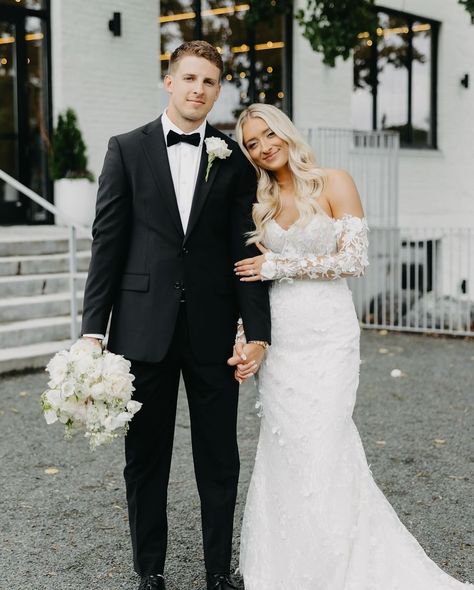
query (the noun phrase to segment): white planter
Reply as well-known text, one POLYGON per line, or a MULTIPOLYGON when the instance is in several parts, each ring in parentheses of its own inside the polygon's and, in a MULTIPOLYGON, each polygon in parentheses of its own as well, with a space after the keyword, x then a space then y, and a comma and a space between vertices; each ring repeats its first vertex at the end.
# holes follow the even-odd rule
MULTIPOLYGON (((63 213, 77 223, 87 226, 91 226, 94 219, 96 199, 96 184, 86 179, 62 179, 55 182, 55 206, 63 213)), ((54 217, 56 225, 67 225, 67 221, 59 215, 54 217)))

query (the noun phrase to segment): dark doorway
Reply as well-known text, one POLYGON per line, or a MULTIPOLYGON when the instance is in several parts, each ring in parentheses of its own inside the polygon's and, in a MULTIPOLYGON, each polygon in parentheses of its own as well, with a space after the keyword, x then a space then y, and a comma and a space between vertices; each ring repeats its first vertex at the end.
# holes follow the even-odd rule
MULTIPOLYGON (((50 134, 50 94, 49 3, 44 0, 0 0, 0 168, 45 198, 51 194, 47 170, 48 138, 50 134)), ((0 179, 0 225, 43 223, 47 217, 43 210, 0 179)))

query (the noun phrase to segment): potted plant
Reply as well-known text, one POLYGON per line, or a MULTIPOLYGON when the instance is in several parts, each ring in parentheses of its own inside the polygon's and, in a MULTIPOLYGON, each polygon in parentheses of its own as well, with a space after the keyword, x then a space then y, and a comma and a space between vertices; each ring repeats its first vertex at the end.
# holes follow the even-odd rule
MULTIPOLYGON (((77 122, 77 117, 74 110, 68 108, 64 114, 59 114, 57 126, 53 134, 52 146, 50 162, 50 174, 55 183, 55 206, 79 224, 88 226, 92 225, 95 207, 95 194, 94 175, 87 169, 88 164, 85 144, 77 122)), ((55 224, 63 224, 64 222, 60 216, 56 216, 55 224)))

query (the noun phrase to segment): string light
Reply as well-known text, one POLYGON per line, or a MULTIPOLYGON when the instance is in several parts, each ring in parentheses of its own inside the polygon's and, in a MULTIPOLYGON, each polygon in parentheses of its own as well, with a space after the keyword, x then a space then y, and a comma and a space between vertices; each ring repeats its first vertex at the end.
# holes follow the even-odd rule
POLYGON ((2 65, 6 65, 8 62, 7 58, 2 58, 0 62, 2 65))
POLYGON ((246 73, 244 72, 240 72, 239 77, 240 75, 241 80, 242 79, 246 77, 246 73))
POLYGON ((281 92, 278 92, 277 97, 281 99, 284 98, 285 95, 283 91, 279 91, 281 92))
MULTIPOLYGON (((233 6, 210 9, 206 9, 201 11, 201 16, 223 15, 228 14, 232 15, 238 12, 244 12, 250 9, 250 4, 242 4, 233 6)), ((160 16, 159 19, 160 24, 184 20, 188 20, 196 18, 196 12, 190 11, 191 12, 182 13, 160 16)))
POLYGON ((227 80, 230 81, 234 78, 233 77, 232 74, 227 74, 226 77, 227 80))
POLYGON ((273 71, 273 67, 269 66, 268 68, 267 66, 267 72, 271 74, 273 71))
POLYGON ((263 91, 259 93, 259 98, 264 99, 266 96, 265 91, 264 93, 263 91))
MULTIPOLYGON (((403 27, 385 28, 377 27, 376 32, 377 36, 388 36, 394 34, 405 34, 409 33, 409 27, 405 26, 401 26, 403 27)), ((428 23, 422 23, 415 25, 413 25, 411 29, 414 33, 427 31, 431 30, 431 25, 428 23)), ((356 36, 360 39, 370 38, 370 32, 361 32, 356 36)))
POLYGON ((367 46, 369 46, 369 47, 373 45, 373 43, 371 39, 368 39, 367 42, 367 46))
MULTIPOLYGON (((44 37, 43 33, 30 33, 25 35, 25 40, 27 41, 42 40, 44 37)), ((0 44, 10 44, 15 42, 16 41, 15 37, 11 36, 7 37, 0 37, 0 44)))

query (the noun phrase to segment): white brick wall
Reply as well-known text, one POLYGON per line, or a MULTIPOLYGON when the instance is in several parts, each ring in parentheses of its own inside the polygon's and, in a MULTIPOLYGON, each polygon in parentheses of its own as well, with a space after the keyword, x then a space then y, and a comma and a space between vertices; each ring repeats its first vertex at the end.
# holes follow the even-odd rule
MULTIPOLYGON (((474 134, 474 28, 466 11, 456 0, 382 0, 384 6, 441 21, 438 60, 438 150, 401 150, 399 218, 401 224, 408 226, 474 226, 474 175, 473 156, 474 134), (465 73, 470 74, 470 88, 466 90, 459 82, 465 73)), ((295 24, 293 65, 294 69, 294 120, 299 127, 333 126, 340 127, 350 127, 350 102, 352 83, 352 62, 339 61, 335 69, 328 68, 322 64, 320 56, 312 51, 308 42, 302 38, 299 27, 295 24)), ((306 1, 298 0, 301 5, 306 1)))
POLYGON ((109 136, 132 129, 153 119, 159 114, 158 95, 159 64, 158 53, 158 1, 140 0, 129 1, 121 0, 52 0, 52 66, 53 104, 56 122, 57 113, 71 106, 76 110, 88 150, 89 166, 96 176, 100 173, 109 136), (122 12, 122 37, 114 37, 108 29, 108 21, 112 18, 113 12, 122 12))
MULTIPOLYGON (((323 64, 321 54, 314 52, 309 43, 301 34, 301 27, 294 21, 293 32, 293 119, 298 128, 333 127, 350 127, 350 106, 352 82, 352 60, 345 61, 338 59, 336 68, 331 68, 323 64)), ((297 0, 295 9, 306 6, 306 0, 297 0)))

